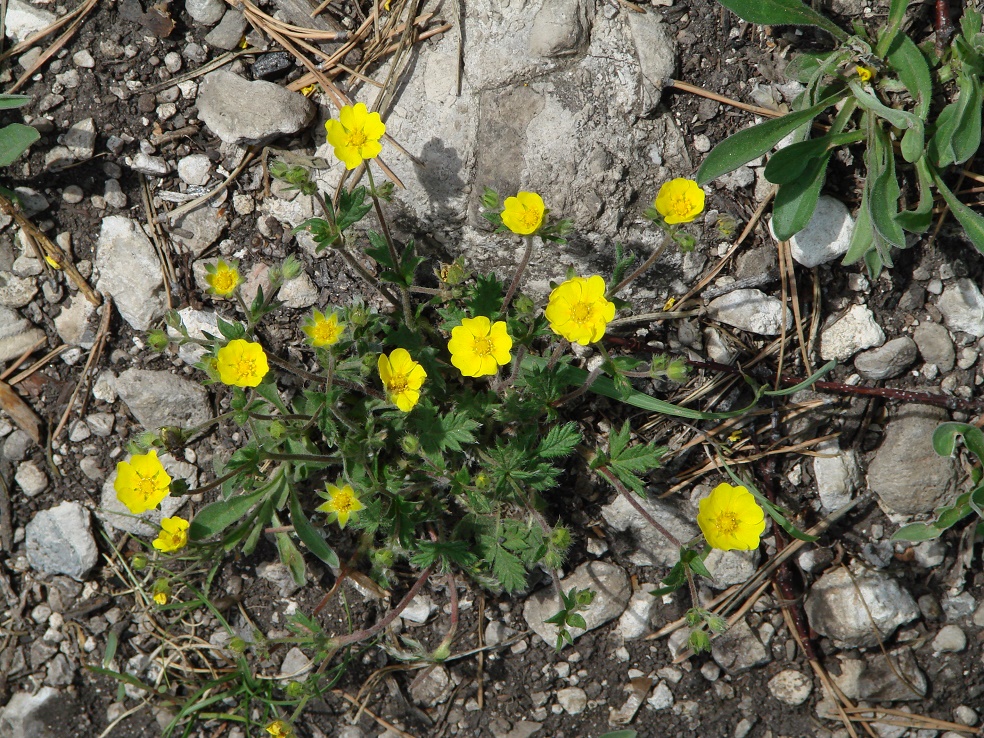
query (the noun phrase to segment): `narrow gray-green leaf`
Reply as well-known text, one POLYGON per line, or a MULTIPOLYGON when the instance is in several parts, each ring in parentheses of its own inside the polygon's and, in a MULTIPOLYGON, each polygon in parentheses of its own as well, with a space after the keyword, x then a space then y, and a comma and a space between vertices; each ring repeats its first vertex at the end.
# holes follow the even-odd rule
POLYGON ((906 87, 915 102, 915 114, 925 122, 928 113, 932 97, 933 85, 930 68, 924 56, 914 42, 905 34, 898 34, 892 42, 888 52, 887 59, 889 65, 906 87))
POLYGON ((296 491, 292 489, 290 493, 290 516, 295 531, 300 539, 314 555, 327 565, 331 567, 337 567, 339 563, 338 557, 327 544, 324 539, 308 519, 300 504, 296 491))
POLYGON ((915 209, 901 212, 897 215, 896 220, 903 229, 912 233, 924 233, 929 227, 932 221, 932 211, 934 199, 932 190, 933 182, 928 160, 925 155, 916 161, 916 166, 918 181, 918 189, 920 196, 919 203, 915 209))
POLYGON ((856 215, 856 220, 849 247, 842 262, 843 265, 850 265, 865 257, 872 245, 873 230, 868 216, 867 197, 869 189, 865 186, 862 190, 862 199, 856 215))
POLYGON ((777 151, 769 159, 764 172, 766 179, 773 184, 783 184, 797 180, 812 163, 826 153, 830 149, 860 141, 864 134, 858 130, 845 133, 832 134, 792 144, 777 151))
POLYGON ((9 94, 0 94, 0 110, 12 109, 21 107, 31 102, 32 97, 27 95, 9 94))
POLYGON ((828 151, 821 158, 811 160, 800 178, 779 186, 774 199, 772 227, 777 238, 781 240, 787 240, 807 226, 815 211, 821 189, 825 180, 827 167, 832 155, 832 151, 828 151))
POLYGON ((34 127, 18 123, 11 123, 0 130, 0 167, 8 166, 18 159, 32 144, 40 138, 40 134, 34 127))
POLYGON ((199 541, 211 537, 242 518, 246 513, 270 491, 269 485, 251 494, 232 497, 228 500, 221 500, 208 505, 200 510, 192 521, 189 530, 189 535, 192 540, 199 541))
POLYGON ((979 214, 960 201, 944 183, 938 174, 934 172, 934 178, 937 188, 944 198, 956 218, 963 228, 967 236, 979 251, 984 252, 984 218, 979 214))
POLYGON ((720 3, 744 20, 752 23, 764 25, 812 25, 823 29, 842 42, 849 38, 848 34, 831 21, 808 6, 798 0, 719 0, 720 3))
POLYGON ((699 169, 696 179, 698 184, 702 185, 739 167, 771 150, 778 142, 798 128, 807 125, 821 112, 837 102, 843 97, 843 92, 827 97, 819 103, 804 110, 791 113, 737 132, 722 142, 711 151, 699 169))
POLYGON ((961 106, 957 109, 960 114, 955 119, 952 147, 954 154, 954 163, 959 164, 966 161, 977 152, 981 144, 982 126, 982 90, 980 78, 976 75, 968 74, 961 74, 958 81, 961 106))

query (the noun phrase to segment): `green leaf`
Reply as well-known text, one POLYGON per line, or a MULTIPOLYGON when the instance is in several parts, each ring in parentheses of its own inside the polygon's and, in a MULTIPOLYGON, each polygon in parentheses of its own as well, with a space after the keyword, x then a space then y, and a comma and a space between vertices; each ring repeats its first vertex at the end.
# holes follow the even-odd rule
POLYGON ((493 320, 498 316, 501 310, 504 295, 503 284, 494 274, 484 276, 480 275, 476 277, 474 286, 470 289, 467 304, 471 316, 485 316, 493 320))
POLYGON ((930 540, 937 538, 944 532, 944 529, 938 528, 933 525, 922 523, 913 523, 904 526, 897 531, 891 536, 891 540, 912 541, 916 542, 930 540))
POLYGON ((848 34, 831 21, 798 0, 718 0, 721 4, 747 22, 762 25, 809 25, 818 27, 828 32, 838 40, 844 42, 849 38, 848 34))
POLYGON ((11 94, 0 94, 0 110, 12 109, 21 107, 31 102, 32 97, 27 95, 11 94))
POLYGON ((201 509, 195 516, 189 528, 189 537, 195 541, 200 541, 208 538, 220 532, 243 517, 258 502, 271 491, 272 486, 268 485, 250 494, 233 497, 228 500, 221 500, 210 504, 201 509))
POLYGON ((40 138, 40 134, 34 127, 18 123, 11 123, 0 130, 0 167, 5 167, 10 165, 15 161, 36 141, 40 138))
MULTIPOLYGON (((854 79, 848 81, 852 94, 860 107, 874 115, 887 121, 892 125, 903 130, 912 129, 916 131, 916 135, 909 138, 902 148, 903 157, 906 161, 913 162, 921 156, 923 151, 922 142, 924 135, 924 128, 922 119, 906 111, 886 106, 876 97, 864 89, 858 80, 854 79)), ((869 136, 869 147, 873 143, 869 136)))
POLYGON ((938 173, 933 172, 933 178, 938 190, 943 196, 947 204, 973 244, 979 251, 984 252, 984 217, 960 201, 943 182, 938 173))
POLYGON ((600 738, 637 738, 638 734, 635 730, 628 729, 624 730, 621 730, 609 732, 598 737, 600 738))
POLYGON ((535 454, 542 458, 561 458, 570 455, 581 440, 581 435, 575 423, 569 422, 564 424, 552 426, 537 448, 535 454))
POLYGON ((827 167, 833 152, 829 151, 819 158, 808 161, 807 166, 800 178, 779 186, 774 199, 772 227, 778 240, 787 240, 806 227, 815 212, 821 189, 825 181, 827 167))
POLYGON ((567 626, 579 628, 583 630, 587 630, 587 625, 584 617, 576 613, 572 613, 567 616, 567 626))
POLYGON ((934 449, 939 456, 950 457, 954 452, 957 437, 962 436, 965 445, 980 461, 984 462, 984 432, 979 428, 971 424, 955 422, 946 422, 937 427, 933 435, 932 441, 934 449))
POLYGON ((842 262, 843 265, 850 265, 863 258, 873 246, 873 230, 869 216, 867 203, 868 197, 868 187, 864 186, 862 190, 862 199, 856 215, 855 226, 848 249, 842 262))
MULTIPOLYGON (((870 190, 868 200, 868 213, 875 233, 889 245, 902 249, 906 248, 905 235, 896 219, 899 198, 901 194, 896 175, 894 154, 888 135, 877 123, 873 128, 873 135, 869 139, 869 147, 867 159, 870 190)), ((882 258, 886 259, 886 254, 881 254, 882 258)))
POLYGON ((462 444, 473 444, 476 440, 474 433, 480 426, 478 422, 468 417, 466 413, 458 410, 453 410, 442 416, 431 405, 420 405, 410 419, 410 428, 420 437, 421 446, 427 454, 438 454, 447 450, 462 452, 462 444))
POLYGON ((302 508, 295 490, 291 487, 290 494, 290 518, 295 531, 300 539, 314 555, 329 567, 336 567, 340 564, 338 557, 327 544, 324 539, 311 523, 302 508))
POLYGON ((956 101, 949 104, 941 111, 937 118, 935 131, 929 142, 928 151, 933 162, 941 169, 953 164, 965 161, 976 152, 980 145, 981 135, 981 112, 982 102, 981 83, 978 77, 960 73, 958 77, 959 96, 956 101))
POLYGON ((836 103, 844 96, 843 91, 821 100, 818 104, 801 111, 791 113, 776 119, 770 120, 735 133, 712 150, 701 166, 697 174, 697 181, 701 186, 727 173, 768 152, 783 138, 802 126, 809 125, 810 121, 827 108, 836 103))
POLYGON ((244 338, 246 334, 245 327, 239 323, 231 323, 224 320, 220 317, 217 317, 217 326, 222 336, 229 341, 244 338))
POLYGON ((371 203, 365 203, 367 190, 363 185, 349 192, 344 190, 340 193, 336 223, 339 230, 344 230, 362 219, 373 207, 371 203))
POLYGON ((933 89, 933 84, 929 66, 924 56, 908 35, 899 33, 892 41, 887 54, 887 62, 902 82, 915 102, 915 115, 925 121, 929 112, 933 89))
POLYGON ((809 377, 803 381, 793 386, 777 390, 767 390, 762 392, 763 395, 769 397, 788 396, 808 388, 836 367, 836 360, 831 360, 817 370, 809 377))
POLYGON ((777 151, 770 158, 763 172, 767 180, 775 184, 784 184, 793 182, 803 176, 811 176, 803 173, 810 167, 811 163, 823 157, 831 149, 857 142, 863 138, 863 133, 858 130, 845 133, 829 134, 821 137, 792 144, 777 151))
POLYGON ((927 156, 923 155, 916 161, 917 183, 920 199, 915 209, 897 213, 896 220, 903 229, 912 233, 924 233, 932 223, 932 212, 934 200, 932 189, 933 185, 932 174, 927 156))
POLYGON ((526 587, 527 577, 526 570, 520 558, 498 545, 494 550, 494 557, 492 561, 492 567, 493 573, 507 592, 513 592, 526 587))
POLYGON ((306 577, 303 557, 297 548, 286 533, 281 532, 276 534, 277 546, 281 561, 288 569, 291 573, 293 579, 298 586, 303 586, 306 582, 306 577))

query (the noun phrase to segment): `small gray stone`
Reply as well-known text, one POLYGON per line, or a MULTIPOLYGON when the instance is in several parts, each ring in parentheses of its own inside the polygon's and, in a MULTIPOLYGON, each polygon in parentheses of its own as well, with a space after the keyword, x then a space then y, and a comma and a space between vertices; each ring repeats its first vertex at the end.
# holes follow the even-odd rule
POLYGON ((98 561, 98 550, 92 534, 89 511, 77 502, 63 502, 55 507, 38 512, 26 527, 26 549, 28 561, 33 569, 48 574, 64 574, 81 582, 98 561))
POLYGON ((319 295, 318 289, 306 272, 301 272, 299 276, 285 283, 279 291, 278 298, 288 307, 295 309, 302 309, 312 306, 318 301, 319 295))
POLYGON ((33 439, 24 430, 16 430, 8 436, 4 443, 2 456, 7 460, 16 462, 24 460, 28 451, 33 444, 33 439))
POLYGON ((721 590, 746 581, 756 572, 759 555, 757 550, 747 551, 736 550, 724 551, 717 549, 712 549, 711 553, 705 558, 705 563, 713 578, 708 583, 711 588, 721 590))
POLYGON ((115 421, 115 415, 108 413, 93 413, 86 417, 86 422, 92 433, 99 437, 109 437, 112 431, 115 421))
POLYGON ((711 652, 714 661, 729 674, 733 675, 752 668, 763 665, 769 662, 769 656, 764 646, 745 621, 742 619, 733 624, 726 632, 712 641, 711 652))
POLYGON ((932 446, 932 436, 938 425, 946 419, 945 410, 915 405, 903 407, 887 424, 884 438, 868 468, 868 488, 877 495, 880 505, 890 512, 913 515, 930 512, 951 498, 958 467, 954 459, 939 456, 932 446))
POLYGON ((218 25, 205 36, 205 42, 211 46, 229 51, 237 48, 243 36, 247 22, 242 12, 232 8, 228 8, 218 25))
POLYGON ((94 68, 95 64, 95 61, 91 54, 88 50, 84 49, 73 54, 72 58, 74 64, 78 67, 89 69, 94 68))
POLYGON ((97 132, 93 118, 87 118, 72 125, 63 137, 62 142, 77 160, 82 161, 90 159, 94 156, 97 132))
POLYGON ((863 478, 855 449, 841 450, 836 438, 818 445, 815 449, 819 455, 813 458, 814 473, 822 506, 827 511, 832 512, 839 509, 851 501, 863 478))
POLYGON ((225 12, 226 6, 221 0, 186 0, 185 7, 188 13, 196 23, 207 25, 213 25, 219 22, 222 18, 225 12))
POLYGON ((312 669, 313 663, 309 657, 299 648, 295 646, 289 650, 285 656, 281 666, 280 673, 277 678, 282 681, 303 681, 306 676, 312 669))
POLYGON ((429 618, 437 609, 437 607, 430 596, 423 594, 417 594, 410 602, 400 615, 403 620, 419 624, 426 623, 429 618))
POLYGON ((887 342, 881 347, 862 352, 856 356, 854 363, 857 370, 866 378, 877 381, 893 378, 901 375, 913 364, 917 357, 917 343, 908 337, 904 336, 887 342))
POLYGON ((812 681, 807 675, 795 670, 784 670, 769 680, 768 687, 773 696, 782 703, 793 706, 801 705, 809 698, 813 686, 812 681))
POLYGON ((566 713, 573 715, 579 714, 585 710, 587 706, 587 696, 584 690, 578 687, 567 687, 557 691, 556 695, 558 703, 566 713))
POLYGON ((166 161, 161 157, 152 156, 141 151, 133 156, 130 166, 134 171, 151 176, 160 177, 164 177, 169 173, 170 169, 166 161))
POLYGON ((0 305, 10 308, 18 308, 26 306, 34 297, 38 291, 36 280, 31 277, 21 277, 9 272, 0 272, 0 305))
POLYGON ((942 608, 948 621, 952 621, 961 620, 971 615, 976 605, 974 597, 968 592, 964 591, 957 594, 947 594, 942 601, 942 608))
POLYGON ((62 198, 65 203, 70 204, 76 204, 81 203, 84 198, 84 191, 77 185, 68 185, 62 192, 62 198))
POLYGON ((947 327, 952 331, 962 331, 970 334, 978 338, 984 337, 984 296, 976 284, 970 278, 962 278, 947 286, 938 301, 937 305, 945 320, 947 327))
POLYGON ((120 374, 116 381, 116 390, 132 414, 145 429, 155 431, 166 426, 176 426, 188 428, 201 424, 211 417, 207 392, 200 384, 177 376, 167 371, 130 369, 120 374))
POLYGON ((48 486, 48 479, 45 473, 32 461, 26 461, 19 464, 15 476, 15 480, 25 494, 30 497, 34 497, 44 491, 48 486))
POLYGON ((165 66, 170 73, 175 74, 181 71, 183 63, 182 56, 178 53, 173 51, 167 53, 164 58, 164 62, 165 66))
POLYGON ((932 568, 941 565, 945 558, 946 550, 946 546, 940 539, 936 539, 921 542, 913 546, 914 558, 915 562, 920 566, 924 568, 932 568))
POLYGON ((862 660, 840 657, 841 675, 832 677, 838 686, 851 700, 896 701, 916 701, 925 696, 927 689, 927 678, 919 667, 910 648, 903 648, 884 654, 879 652, 866 654, 862 660))
POLYGON ((924 361, 928 364, 934 364, 941 372, 948 372, 953 369, 955 362, 955 351, 953 342, 950 337, 948 330, 943 326, 937 323, 926 321, 916 327, 913 335, 914 341, 924 361))
MULTIPOLYGON (((835 260, 847 252, 854 229, 854 221, 845 205, 838 200, 826 195, 821 195, 813 215, 805 228, 789 238, 792 256, 797 262, 806 267, 814 267, 835 260)), ((775 239, 772 221, 769 225, 770 231, 775 239)))
POLYGON ((46 10, 39 9, 25 0, 8 0, 4 19, 6 36, 11 39, 14 43, 18 43, 41 30, 45 29, 57 20, 57 16, 46 10))
POLYGON ((652 629, 649 620, 658 600, 650 592, 659 585, 642 585, 632 596, 626 609, 619 618, 617 631, 627 641, 640 638, 648 633, 652 629))
POLYGON ((566 56, 576 54, 587 42, 595 10, 594 4, 583 0, 554 0, 543 5, 534 19, 530 35, 530 50, 533 55, 544 57, 566 56))
POLYGON ((62 738, 65 734, 65 726, 79 721, 79 706, 71 694, 65 694, 49 686, 44 686, 35 695, 28 692, 15 692, 7 705, 0 713, 0 734, 6 738, 62 738))
POLYGON ((218 70, 207 75, 200 85, 197 100, 199 117, 223 142, 240 145, 249 145, 266 143, 281 135, 288 135, 298 132, 308 125, 314 116, 315 110, 313 103, 302 95, 266 81, 248 81, 228 71, 218 70))
MULTIPOLYGON (((586 630, 570 628, 571 637, 575 640, 586 631, 593 630, 621 615, 627 606, 631 596, 631 589, 627 575, 619 566, 598 561, 583 564, 560 583, 560 589, 566 593, 572 588, 594 590, 595 597, 589 608, 581 613, 587 625, 586 630)), ((543 622, 561 609, 562 603, 553 586, 538 591, 528 598, 524 606, 523 615, 528 625, 545 642, 552 647, 556 644, 557 634, 556 626, 543 622)))
POLYGON ((122 216, 104 217, 96 249, 96 266, 99 270, 97 290, 112 295, 123 319, 138 331, 147 331, 153 320, 163 313, 162 278, 160 264, 151 241, 137 223, 122 216))
POLYGON ((115 179, 107 179, 105 187, 104 198, 108 206, 118 209, 124 209, 127 205, 127 197, 122 191, 119 181, 115 179))
POLYGON ((47 665, 44 683, 47 685, 56 687, 61 686, 68 686, 73 682, 76 670, 76 667, 70 664, 66 656, 61 653, 57 653, 47 665))
POLYGON ((85 477, 93 481, 99 481, 105 477, 105 471, 100 466, 97 458, 90 456, 82 458, 79 463, 79 467, 85 477))
POLYGON ((648 698, 647 703, 652 710, 659 711, 664 710, 673 706, 674 702, 674 697, 669 687, 666 682, 661 680, 653 691, 652 695, 648 698))
POLYGON ((979 717, 975 710, 965 705, 958 705, 954 710, 954 716, 956 721, 964 725, 970 726, 974 726, 977 724, 979 717))
POLYGON ((97 308, 79 292, 70 296, 58 315, 54 320, 56 331, 64 343, 88 349, 94 345, 97 329, 95 322, 92 318, 97 313, 97 308))
POLYGON ((446 668, 439 664, 428 669, 411 683, 410 694, 415 703, 424 708, 431 708, 447 701, 455 686, 446 668))
POLYGON ((210 178, 212 164, 210 160, 207 156, 200 154, 195 154, 186 156, 179 160, 177 166, 177 172, 179 177, 188 184, 198 186, 203 186, 207 184, 210 178))
POLYGON ((0 306, 0 361, 5 361, 18 357, 38 342, 46 337, 44 332, 34 326, 28 321, 20 316, 15 310, 0 306))
POLYGON ((711 301, 707 307, 708 316, 723 323, 751 333, 768 336, 781 334, 784 319, 787 329, 792 328, 792 312, 782 305, 781 301, 757 289, 740 289, 718 297, 711 301))
POLYGON ((821 332, 821 356, 825 360, 845 361, 861 350, 875 346, 882 346, 885 342, 885 334, 875 320, 873 313, 865 305, 855 305, 821 332))
POLYGON ((860 570, 852 574, 842 567, 827 572, 813 584, 805 605, 811 627, 819 633, 833 639, 835 643, 851 647, 874 646, 890 637, 895 629, 919 616, 919 609, 914 599, 898 582, 886 574, 876 571, 860 570))
POLYGON ((225 212, 207 205, 203 205, 174 220, 175 229, 171 232, 172 239, 182 246, 184 250, 196 257, 219 239, 228 223, 228 217, 225 212))
POLYGON ((257 575, 277 586, 282 597, 287 598, 300 588, 290 571, 281 561, 274 561, 272 562, 262 562, 256 569, 257 575))
POLYGON ((967 646, 967 638, 961 627, 951 624, 943 627, 934 638, 932 642, 932 648, 935 653, 951 652, 955 653, 964 651, 967 646))

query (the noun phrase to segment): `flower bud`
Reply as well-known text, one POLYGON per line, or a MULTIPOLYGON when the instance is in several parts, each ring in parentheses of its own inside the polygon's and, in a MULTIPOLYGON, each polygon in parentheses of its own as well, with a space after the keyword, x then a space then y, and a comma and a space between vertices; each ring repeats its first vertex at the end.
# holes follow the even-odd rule
POLYGON ((164 320, 167 325, 177 330, 181 330, 183 326, 182 320, 179 314, 176 310, 170 309, 164 315, 164 320))
POLYGON ((168 347, 170 340, 168 336, 163 330, 157 329, 153 329, 148 332, 147 337, 148 346, 153 350, 157 352, 162 352, 168 347))
POLYGON ((700 611, 696 608, 690 608, 685 615, 685 621, 688 626, 692 628, 700 625, 703 621, 703 617, 700 611))
POLYGON ((242 655, 247 649, 248 645, 246 641, 240 637, 237 636, 232 638, 229 642, 228 647, 232 652, 242 655))
POLYGON ((284 261, 281 267, 284 281, 289 281, 298 277, 303 270, 303 267, 299 260, 293 255, 289 255, 284 261))
POLYGON ((141 554, 138 554, 132 557, 131 564, 131 568, 136 571, 141 571, 146 568, 149 563, 147 557, 141 554))
POLYGON ((420 447, 419 440, 414 436, 410 434, 402 436, 400 443, 405 454, 412 455, 416 455, 420 447))
POLYGON ((674 382, 681 383, 685 382, 689 375, 689 369, 685 361, 681 359, 674 359, 667 364, 666 371, 667 378, 674 382))
POLYGON ((702 630, 693 630, 690 635, 688 642, 688 644, 692 651, 696 654, 706 651, 710 649, 710 637, 702 630))
POLYGON ((450 644, 442 643, 439 647, 434 650, 431 657, 437 662, 445 662, 451 653, 450 648, 450 644))
POLYGON ((304 684, 305 683, 294 681, 289 682, 285 691, 288 697, 292 699, 297 699, 303 696, 307 690, 304 684))

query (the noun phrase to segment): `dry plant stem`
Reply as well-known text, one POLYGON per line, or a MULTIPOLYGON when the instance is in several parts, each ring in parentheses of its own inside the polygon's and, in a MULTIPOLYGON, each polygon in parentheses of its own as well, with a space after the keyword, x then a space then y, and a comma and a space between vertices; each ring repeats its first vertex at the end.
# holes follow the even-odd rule
POLYGON ((372 626, 335 639, 333 643, 337 649, 369 638, 383 630, 405 609, 427 581, 434 570, 434 565, 430 565, 421 575, 397 606, 392 609, 379 621, 372 626))
POLYGON ((659 258, 672 240, 672 234, 668 231, 663 240, 646 261, 638 268, 620 282, 608 294, 615 295, 622 289, 651 267, 659 258))
POLYGON ((591 370, 581 386, 551 403, 551 407, 560 407, 568 402, 577 398, 585 394, 588 390, 601 375, 603 371, 602 365, 591 370))
POLYGON ((653 518, 651 514, 638 502, 633 495, 606 466, 601 466, 595 470, 607 479, 616 489, 635 509, 648 522, 662 535, 676 547, 682 547, 682 543, 661 524, 653 518))
POLYGON ((503 299, 501 310, 504 315, 512 298, 517 290, 521 279, 528 265, 531 256, 533 245, 533 236, 525 236, 526 246, 523 256, 506 293, 503 299))
POLYGON ((710 91, 700 87, 676 80, 671 79, 667 81, 666 86, 713 100, 728 105, 732 107, 763 116, 773 118, 781 117, 783 113, 777 110, 747 104, 710 91))

